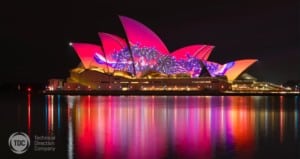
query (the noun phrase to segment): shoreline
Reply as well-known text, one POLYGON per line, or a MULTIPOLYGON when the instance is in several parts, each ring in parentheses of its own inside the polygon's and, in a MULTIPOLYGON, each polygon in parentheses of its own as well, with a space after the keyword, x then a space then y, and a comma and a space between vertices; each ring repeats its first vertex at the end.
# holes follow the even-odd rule
POLYGON ((132 91, 128 90, 129 91, 108 90, 63 90, 47 91, 45 90, 41 93, 48 95, 91 95, 98 96, 96 95, 107 96, 300 96, 300 92, 237 92, 229 91, 225 92, 207 91, 172 91, 168 90, 160 91, 144 91, 136 90, 132 91))

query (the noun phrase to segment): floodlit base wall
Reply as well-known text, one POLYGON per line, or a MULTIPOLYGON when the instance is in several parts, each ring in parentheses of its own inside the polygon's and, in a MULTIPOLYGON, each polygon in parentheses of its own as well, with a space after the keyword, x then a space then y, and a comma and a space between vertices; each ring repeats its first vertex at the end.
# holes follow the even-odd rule
POLYGON ((184 78, 180 77, 178 78, 174 77, 170 78, 163 77, 130 79, 119 76, 115 76, 108 74, 100 73, 95 71, 88 70, 80 73, 76 73, 72 72, 71 75, 64 84, 63 90, 117 90, 126 91, 130 90, 153 91, 161 91, 165 90, 174 91, 184 91, 182 90, 193 91, 209 90, 214 91, 224 91, 231 90, 231 85, 227 81, 223 79, 207 77, 193 78, 184 78))

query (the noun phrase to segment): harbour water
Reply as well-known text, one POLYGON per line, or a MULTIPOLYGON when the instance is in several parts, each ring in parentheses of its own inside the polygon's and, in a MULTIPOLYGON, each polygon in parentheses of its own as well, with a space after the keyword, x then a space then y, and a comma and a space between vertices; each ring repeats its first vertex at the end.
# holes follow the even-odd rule
POLYGON ((80 159, 93 158, 135 158, 140 159, 147 158, 151 159, 168 158, 201 158, 205 159, 216 158, 234 158, 238 159, 253 158, 300 158, 300 133, 299 122, 300 96, 294 96, 65 96, 59 95, 23 94, 23 95, 3 97, 1 101, 3 121, 8 123, 3 124, 2 135, 7 140, 13 132, 25 132, 30 138, 30 147, 24 154, 14 154, 8 145, 3 147, 10 158, 76 158, 80 159))

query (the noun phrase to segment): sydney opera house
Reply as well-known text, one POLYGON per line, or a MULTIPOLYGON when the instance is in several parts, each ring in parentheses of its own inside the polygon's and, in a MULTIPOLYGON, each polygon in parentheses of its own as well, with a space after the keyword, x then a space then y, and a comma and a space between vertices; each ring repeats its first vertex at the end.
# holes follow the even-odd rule
POLYGON ((215 90, 222 91, 231 90, 234 82, 244 73, 246 69, 257 61, 256 59, 244 59, 236 60, 223 64, 215 62, 209 60, 209 57, 215 46, 199 44, 186 46, 174 51, 170 52, 166 46, 159 37, 151 30, 143 24, 133 19, 123 16, 119 16, 122 25, 125 31, 126 37, 120 37, 116 35, 102 32, 98 33, 101 45, 86 43, 81 43, 73 42, 69 44, 77 54, 81 61, 78 66, 70 71, 70 76, 62 84, 54 80, 49 82, 52 90, 60 87, 65 90, 135 90, 147 91, 148 90, 204 90, 215 90))

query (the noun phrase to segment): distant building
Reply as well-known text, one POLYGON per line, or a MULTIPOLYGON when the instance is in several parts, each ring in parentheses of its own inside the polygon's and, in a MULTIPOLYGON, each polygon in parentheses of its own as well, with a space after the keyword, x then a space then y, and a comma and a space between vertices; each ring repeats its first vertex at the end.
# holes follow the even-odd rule
POLYGON ((56 90, 63 89, 64 80, 62 79, 50 79, 49 78, 48 83, 47 89, 50 90, 56 90))

